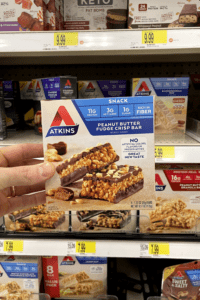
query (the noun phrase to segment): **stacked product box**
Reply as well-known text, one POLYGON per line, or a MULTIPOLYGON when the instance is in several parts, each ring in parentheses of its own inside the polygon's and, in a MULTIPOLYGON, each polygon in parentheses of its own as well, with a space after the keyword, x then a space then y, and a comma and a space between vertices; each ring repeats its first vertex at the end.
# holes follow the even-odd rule
POLYGON ((140 232, 145 233, 161 233, 165 234, 184 233, 194 233, 199 232, 200 228, 200 165, 190 165, 185 164, 177 165, 170 165, 156 164, 156 172, 155 176, 156 184, 156 209, 152 211, 140 211, 140 232))
POLYGON ((35 232, 44 233, 53 232, 51 233, 59 232, 68 231, 69 221, 68 215, 64 211, 54 212, 47 212, 45 203, 44 205, 35 206, 31 208, 15 211, 7 215, 5 215, 4 219, 6 231, 29 232, 35 232))
POLYGON ((0 15, 0 31, 36 31, 40 31, 44 30, 43 17, 43 6, 44 4, 42 0, 33 0, 35 1, 27 0, 15 0, 11 1, 0 1, 0 8, 1 6, 0 15))
POLYGON ((149 2, 143 2, 140 0, 129 0, 129 6, 128 27, 129 29, 140 28, 157 28, 170 27, 168 28, 179 27, 181 28, 186 27, 190 27, 199 26, 199 14, 200 8, 199 4, 197 0, 187 0, 179 1, 169 0, 166 4, 158 0, 153 0, 149 2))
POLYGON ((102 211, 104 210, 98 211, 80 211, 72 211, 72 232, 103 233, 137 233, 137 222, 138 220, 136 211, 126 210, 114 210, 102 211))
POLYGON ((155 171, 154 142, 154 126, 153 97, 124 97, 76 100, 69 100, 51 101, 51 105, 46 101, 41 101, 42 109, 43 142, 45 157, 53 155, 48 149, 49 145, 63 143, 67 144, 67 152, 63 157, 63 161, 58 162, 55 175, 46 182, 47 203, 47 207, 49 211, 94 210, 124 210, 153 209, 155 202, 155 180, 153 175, 155 171), (62 187, 64 193, 68 192, 70 201, 63 201, 56 196, 55 192, 62 187))
POLYGON ((108 0, 109 1, 102 0, 98 0, 93 1, 89 0, 69 0, 64 2, 64 29, 69 30, 93 30, 116 29, 120 29, 127 28, 127 17, 128 13, 127 6, 127 0, 120 0, 116 1, 108 0))
POLYGON ((9 256, 0 256, 0 272, 1 276, 0 285, 0 295, 1 299, 13 300, 29 300, 32 293, 40 293, 40 286, 42 275, 42 266, 40 257, 32 256, 17 256, 11 255, 9 256))
POLYGON ((188 99, 189 83, 189 77, 175 78, 171 77, 169 78, 136 78, 132 79, 132 96, 140 96, 155 95, 155 134, 161 134, 184 133, 186 128, 187 108, 188 99))
POLYGON ((20 120, 23 118, 20 118, 22 113, 21 108, 20 97, 19 82, 9 80, 11 81, 3 81, 3 90, 4 102, 6 117, 6 122, 7 130, 17 130, 21 127, 20 120))
POLYGON ((34 115, 33 94, 33 90, 32 81, 21 81, 19 82, 20 92, 20 99, 22 100, 21 105, 22 114, 23 122, 23 129, 33 129, 34 127, 34 115))
POLYGON ((95 81, 93 80, 91 81, 78 81, 78 98, 81 99, 99 98, 108 97, 112 97, 129 96, 128 91, 129 93, 128 86, 128 81, 124 80, 99 80, 95 81))
POLYGON ((33 91, 34 109, 34 113, 35 133, 41 135, 42 133, 42 124, 41 105, 40 101, 43 100, 47 100, 72 99, 76 99, 77 97, 77 78, 72 76, 63 76, 59 77, 45 78, 33 79, 32 81, 33 91))
POLYGON ((44 29, 47 30, 62 30, 64 25, 64 0, 44 0, 45 5, 44 6, 44 29))
POLYGON ((71 299, 86 299, 95 298, 99 295, 105 295, 107 292, 107 258, 100 257, 68 256, 53 256, 49 257, 42 257, 43 263, 44 285, 45 293, 49 294, 52 298, 71 299))

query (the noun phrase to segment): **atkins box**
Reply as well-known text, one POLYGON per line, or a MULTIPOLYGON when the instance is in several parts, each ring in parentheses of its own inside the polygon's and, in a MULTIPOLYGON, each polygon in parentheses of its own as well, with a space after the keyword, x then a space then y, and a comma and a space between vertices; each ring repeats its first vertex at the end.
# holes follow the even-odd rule
POLYGON ((56 171, 54 176, 46 183, 47 203, 48 210, 62 211, 71 210, 116 210, 153 209, 155 200, 155 182, 153 174, 155 170, 154 151, 154 127, 153 96, 147 97, 128 97, 74 100, 42 101, 42 119, 45 160, 56 164, 56 171))

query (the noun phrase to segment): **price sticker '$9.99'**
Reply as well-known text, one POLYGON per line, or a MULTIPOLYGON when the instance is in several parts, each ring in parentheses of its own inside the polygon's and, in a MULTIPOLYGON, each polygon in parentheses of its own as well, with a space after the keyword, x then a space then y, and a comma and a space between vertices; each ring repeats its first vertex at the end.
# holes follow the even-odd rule
POLYGON ((142 44, 166 44, 167 42, 167 30, 144 30, 146 31, 142 31, 142 44))

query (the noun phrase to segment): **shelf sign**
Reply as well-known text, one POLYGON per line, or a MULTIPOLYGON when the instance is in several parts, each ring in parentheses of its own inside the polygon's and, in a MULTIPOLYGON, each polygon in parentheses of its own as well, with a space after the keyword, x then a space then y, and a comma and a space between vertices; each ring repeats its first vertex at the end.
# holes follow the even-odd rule
POLYGON ((23 241, 19 240, 6 240, 4 241, 3 250, 5 252, 23 252, 23 241))
POLYGON ((146 31, 142 31, 142 44, 167 44, 167 30, 144 30, 146 31))
POLYGON ((76 253, 85 254, 92 254, 96 253, 96 242, 81 241, 77 241, 76 244, 76 253))
POLYGON ((173 146, 155 146, 155 158, 175 158, 175 147, 173 146))
POLYGON ((54 33, 54 46, 77 46, 78 44, 78 32, 56 32, 58 33, 54 33))
POLYGON ((169 243, 149 243, 149 254, 152 255, 170 255, 170 250, 169 243))

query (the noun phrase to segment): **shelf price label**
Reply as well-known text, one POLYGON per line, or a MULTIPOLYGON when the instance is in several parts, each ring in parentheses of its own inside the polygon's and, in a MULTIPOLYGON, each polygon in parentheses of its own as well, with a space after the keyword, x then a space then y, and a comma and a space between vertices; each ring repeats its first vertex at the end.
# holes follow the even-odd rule
POLYGON ((58 33, 54 33, 54 46, 77 46, 78 44, 78 32, 56 32, 58 33))
POLYGON ((167 44, 167 30, 144 30, 146 31, 142 31, 142 44, 167 44))
POLYGON ((76 253, 85 254, 92 254, 96 253, 96 242, 81 241, 77 241, 76 244, 76 253))
POLYGON ((24 244, 23 241, 19 240, 6 240, 5 239, 3 248, 4 252, 23 252, 23 248, 24 244))
POLYGON ((169 243, 149 243, 149 254, 152 255, 170 255, 170 248, 169 243))
POLYGON ((155 158, 175 158, 175 147, 173 146, 155 146, 155 158))

